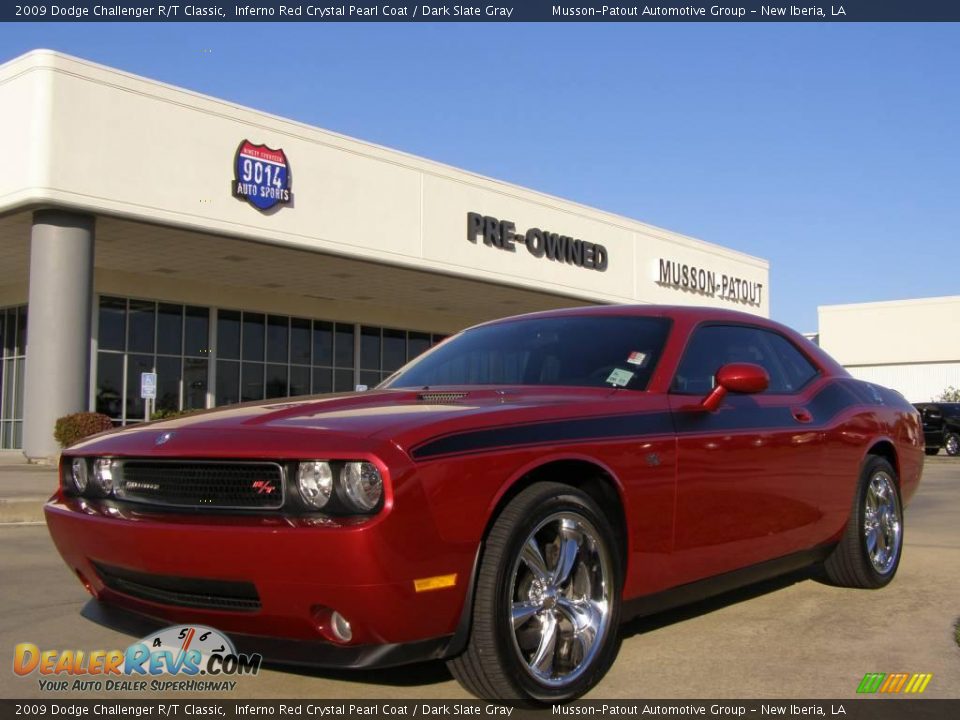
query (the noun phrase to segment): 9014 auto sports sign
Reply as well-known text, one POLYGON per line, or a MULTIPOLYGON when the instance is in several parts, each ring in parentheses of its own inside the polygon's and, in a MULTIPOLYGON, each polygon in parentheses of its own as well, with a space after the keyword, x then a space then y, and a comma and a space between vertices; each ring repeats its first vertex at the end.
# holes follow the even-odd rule
POLYGON ((234 164, 234 179, 232 185, 232 194, 239 199, 247 201, 254 207, 262 211, 267 211, 279 205, 289 204, 293 198, 291 187, 291 174, 289 162, 283 150, 270 148, 263 144, 255 144, 245 138, 237 148, 234 164))

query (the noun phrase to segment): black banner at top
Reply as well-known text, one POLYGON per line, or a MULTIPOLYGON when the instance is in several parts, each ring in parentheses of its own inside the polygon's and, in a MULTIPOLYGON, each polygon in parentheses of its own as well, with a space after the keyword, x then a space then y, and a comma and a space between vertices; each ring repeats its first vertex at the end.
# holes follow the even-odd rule
POLYGON ((960 0, 835 0, 825 3, 814 0, 796 0, 792 2, 663 2, 649 3, 542 0, 495 0, 491 2, 420 2, 354 0, 346 3, 317 0, 228 0, 199 0, 194 3, 160 3, 147 0, 61 0, 28 0, 22 3, 4 3, 0 11, 0 21, 9 22, 418 22, 930 22, 935 21, 960 22, 960 0))

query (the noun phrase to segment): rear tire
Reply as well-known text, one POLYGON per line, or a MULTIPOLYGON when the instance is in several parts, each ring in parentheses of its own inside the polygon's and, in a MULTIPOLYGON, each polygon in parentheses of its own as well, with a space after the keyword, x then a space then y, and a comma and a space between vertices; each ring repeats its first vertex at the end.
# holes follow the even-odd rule
POLYGON ((934 456, 938 454, 940 449, 939 447, 928 447, 924 449, 927 456, 934 456))
POLYGON ((570 486, 547 482, 534 484, 517 495, 497 517, 486 540, 477 578, 470 635, 465 652, 447 662, 449 670, 465 689, 481 698, 545 703, 571 700, 588 691, 602 678, 614 660, 618 648, 622 582, 620 560, 612 527, 594 501, 586 494, 570 486))
POLYGON ((825 562, 826 574, 831 582, 840 586, 860 588, 879 588, 888 584, 896 574, 902 553, 903 517, 897 472, 885 458, 871 455, 865 460, 854 498, 854 504, 842 539, 825 562))

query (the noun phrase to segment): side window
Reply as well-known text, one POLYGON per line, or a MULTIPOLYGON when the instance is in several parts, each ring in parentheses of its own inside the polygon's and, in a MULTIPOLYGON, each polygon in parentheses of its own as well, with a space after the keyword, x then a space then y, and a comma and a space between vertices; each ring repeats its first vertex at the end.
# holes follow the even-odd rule
MULTIPOLYGON (((781 364, 786 382, 781 392, 796 392, 808 383, 818 374, 817 370, 803 354, 789 341, 781 335, 767 331, 761 331, 770 344, 773 352, 781 364)), ((773 375, 771 372, 771 391, 778 392, 773 389, 773 375)))
POLYGON ((687 348, 678 368, 672 388, 674 392, 689 394, 706 394, 713 388, 715 375, 719 368, 729 363, 740 362, 753 363, 765 368, 770 378, 769 393, 791 393, 797 391, 817 374, 816 368, 788 341, 777 333, 758 328, 743 326, 729 326, 711 325, 697 329, 687 348))

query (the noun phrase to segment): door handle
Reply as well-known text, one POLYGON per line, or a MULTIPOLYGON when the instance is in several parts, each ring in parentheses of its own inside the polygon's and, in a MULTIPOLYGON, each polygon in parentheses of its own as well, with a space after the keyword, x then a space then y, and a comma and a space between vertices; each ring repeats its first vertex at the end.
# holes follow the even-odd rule
POLYGON ((804 408, 793 408, 791 412, 795 420, 802 423, 808 423, 812 421, 812 416, 810 412, 804 408))

